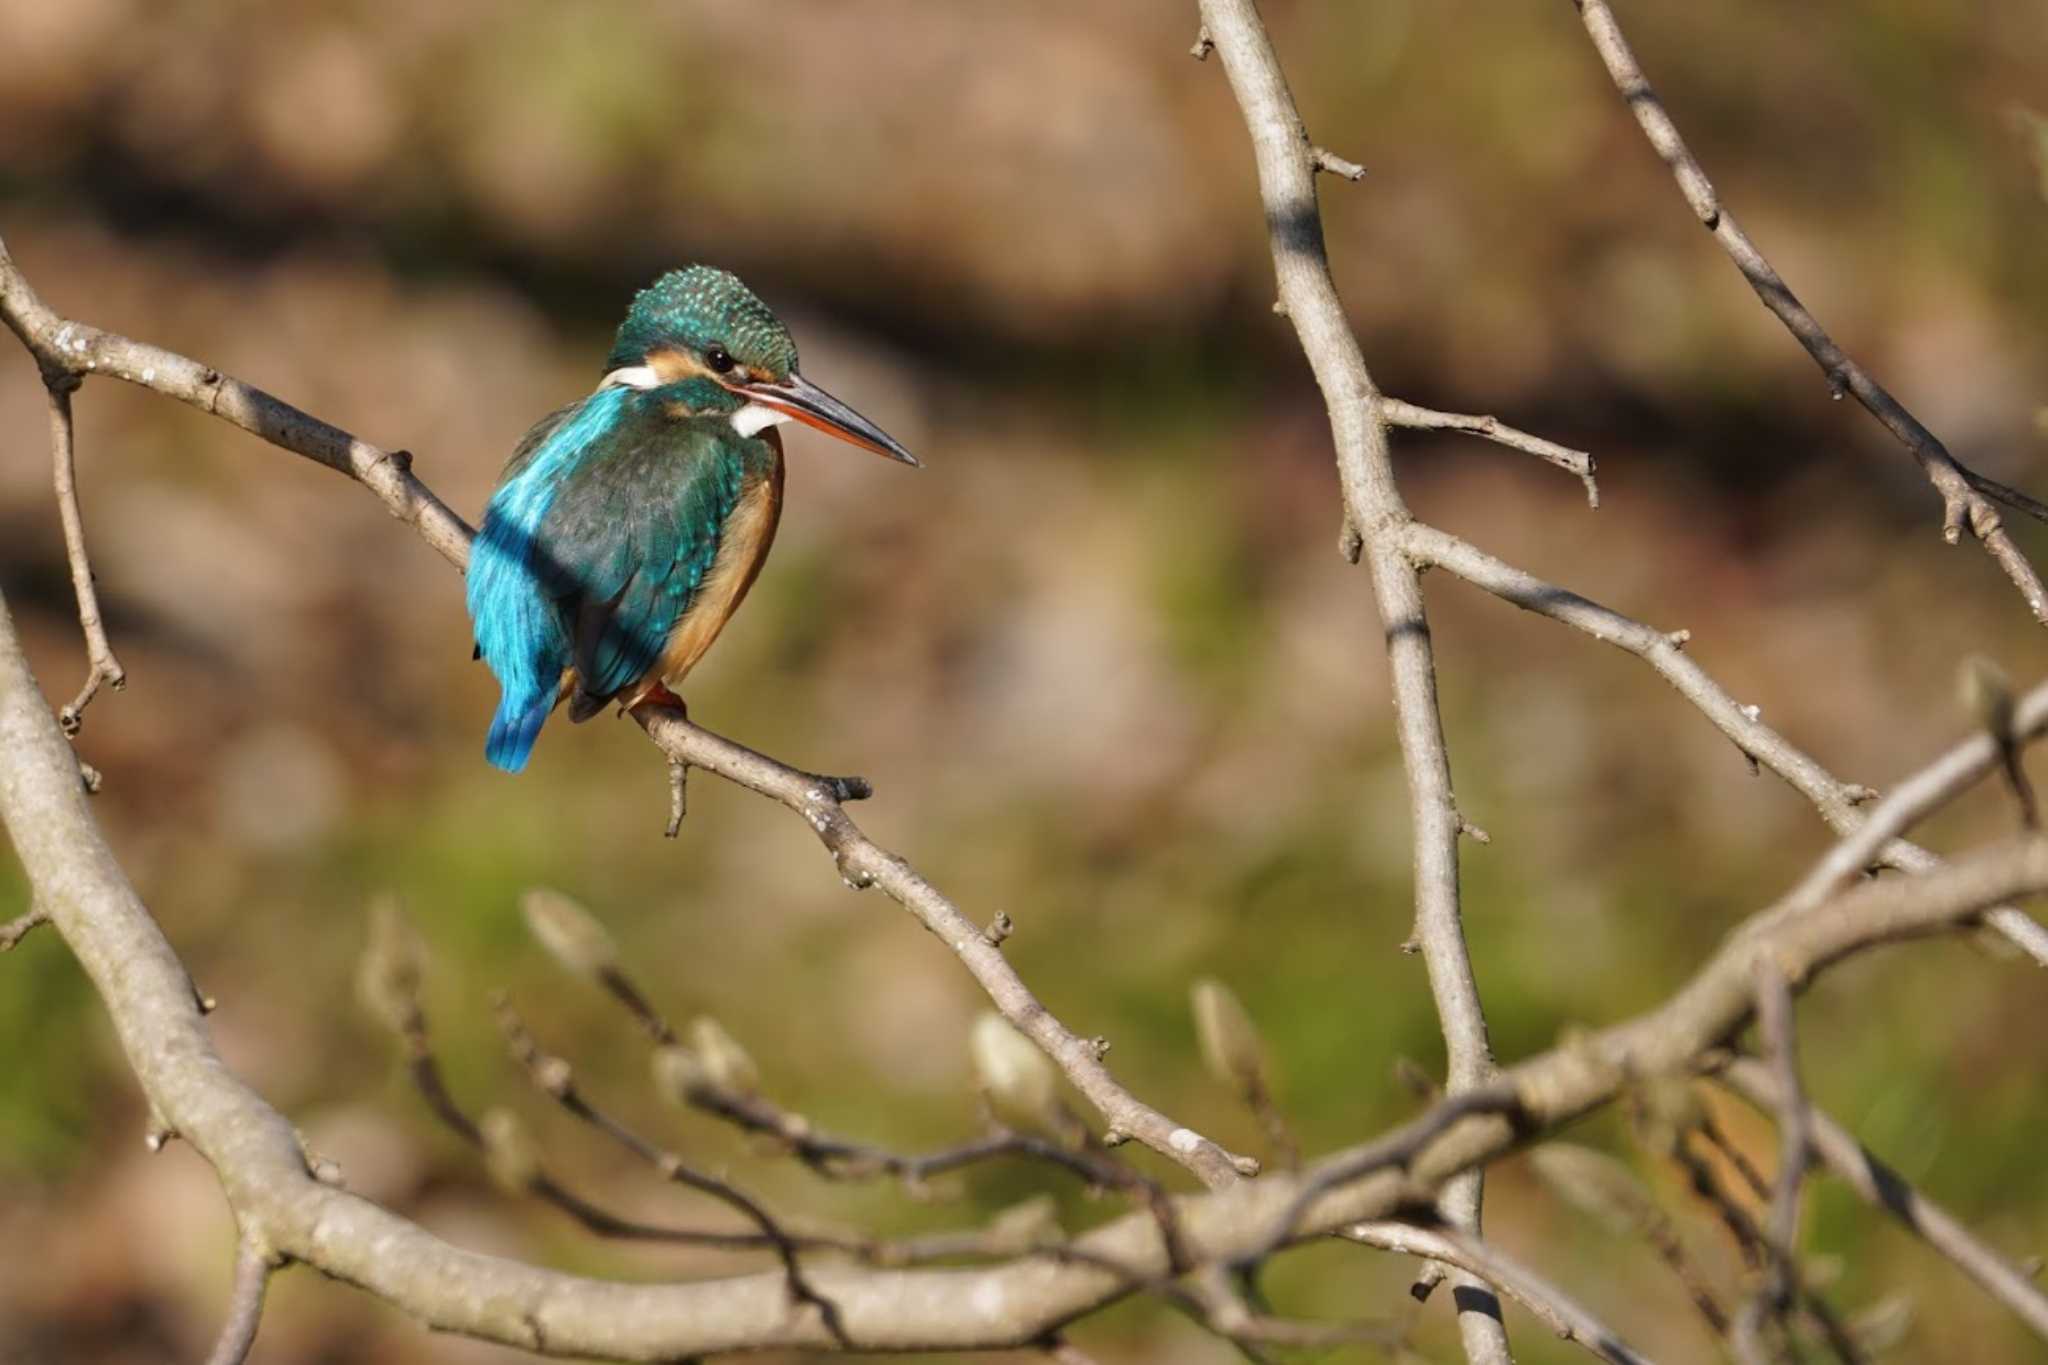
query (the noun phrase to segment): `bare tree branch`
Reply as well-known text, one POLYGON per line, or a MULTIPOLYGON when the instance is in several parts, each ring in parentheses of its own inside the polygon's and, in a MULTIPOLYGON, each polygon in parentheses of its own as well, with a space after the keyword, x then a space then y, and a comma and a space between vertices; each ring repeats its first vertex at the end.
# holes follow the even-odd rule
MULTIPOLYGON (((1859 810, 1876 796, 1869 788, 1842 781, 1764 722, 1759 708, 1739 703, 1685 652, 1690 632, 1664 633, 1565 588, 1514 567, 1442 529, 1417 522, 1403 528, 1402 543, 1417 563, 1442 569, 1522 609, 1553 619, 1641 658, 1734 743, 1743 755, 1778 775, 1815 806, 1825 822, 1846 840, 1830 850, 1826 862, 1828 886, 1868 866, 1885 866, 1919 874, 1941 865, 1938 856, 1895 836, 1984 774, 1997 759, 1994 742, 1983 734, 1955 748, 1879 807, 1883 815, 1867 817, 1859 810)), ((2015 907, 1997 907, 1985 921, 2040 965, 2048 966, 2048 929, 2015 907)), ((2016 705, 2015 737, 2030 740, 2048 729, 2048 688, 2038 688, 2016 705)), ((1823 873, 1816 869, 1813 883, 1794 896, 1789 903, 1809 904, 1823 873)))
MULTIPOLYGON (((1433 653, 1419 576, 1401 545, 1400 530, 1411 518, 1394 480, 1379 397, 1329 271, 1316 190, 1317 158, 1253 0, 1200 0, 1201 22, 1219 55, 1253 145, 1282 310, 1295 330, 1327 405, 1344 500, 1347 554, 1355 536, 1370 569, 1389 658, 1399 738, 1410 794, 1416 907, 1415 938, 1421 947, 1448 1053, 1448 1088, 1453 1094, 1488 1084, 1495 1072, 1484 1015, 1461 924, 1458 840, 1463 824, 1454 796, 1437 697, 1433 653)), ((1461 1274, 1459 1325, 1469 1361, 1493 1365, 1511 1359, 1497 1301, 1485 1284, 1461 1274)), ((1454 1226, 1479 1234, 1482 1185, 1475 1171, 1444 1192, 1444 1215, 1454 1226)))
POLYGON ((1755 969, 1758 1026, 1782 1092, 1794 1098, 1781 1113, 1779 1167, 1771 1195, 1768 1226, 1762 1241, 1768 1265, 1765 1281, 1737 1315, 1732 1342, 1745 1359, 1762 1360, 1759 1331, 1766 1312, 1782 1322, 1792 1305, 1799 1280, 1798 1241, 1802 1189, 1810 1155, 1808 1113, 1798 1067, 1794 1005, 1789 984, 1768 957, 1759 957, 1755 969))
MULTIPOLYGON (((1981 1241, 1941 1205, 1917 1190, 1898 1173, 1864 1148, 1848 1130, 1819 1109, 1806 1105, 1813 1154, 1870 1205, 1892 1215, 1998 1301, 2019 1316, 2041 1338, 2048 1341, 2048 1294, 2025 1270, 1981 1241)), ((1720 1073, 1720 1078, 1754 1104, 1777 1114, 1783 1123, 1787 1098, 1782 1083, 1765 1063, 1739 1058, 1720 1073)))
POLYGON ((1476 436, 1533 455, 1576 476, 1585 487, 1589 508, 1599 508, 1599 496, 1593 457, 1587 452, 1570 448, 1504 424, 1495 416, 1440 412, 1383 395, 1377 400, 1380 419, 1391 425, 1420 430, 1452 430, 1476 436))
POLYGON ((242 1365, 252 1347, 259 1328, 267 1286, 275 1266, 257 1242, 243 1241, 238 1253, 228 1314, 212 1351, 207 1358, 207 1365, 242 1365))
POLYGON ((1647 1361, 1592 1313, 1528 1267, 1511 1258, 1497 1246, 1449 1228, 1428 1228, 1405 1222, 1381 1220, 1361 1223, 1340 1231, 1345 1238, 1385 1250, 1401 1252, 1459 1268, 1494 1285, 1541 1320, 1558 1338, 1572 1342, 1613 1365, 1648 1365, 1647 1361))
POLYGON ((88 653, 88 675, 78 694, 59 713, 65 733, 76 736, 82 725, 83 713, 103 684, 119 691, 126 683, 126 673, 113 652, 99 606, 94 576, 87 550, 76 486, 74 430, 70 395, 80 383, 74 374, 45 370, 50 415, 53 481, 79 615, 88 653))
POLYGON ((1811 355, 1836 397, 1848 392, 1910 452, 1944 501, 1943 534, 1954 545, 1965 528, 1975 535, 2019 591, 2036 620, 2048 625, 2048 592, 2037 573, 2004 529, 1993 501, 2048 521, 2048 505, 1971 471, 1833 339, 1797 297, 1727 210, 1643 73, 1606 0, 1573 0, 1601 61, 1659 157, 1667 164, 1684 198, 1764 304, 1811 355))

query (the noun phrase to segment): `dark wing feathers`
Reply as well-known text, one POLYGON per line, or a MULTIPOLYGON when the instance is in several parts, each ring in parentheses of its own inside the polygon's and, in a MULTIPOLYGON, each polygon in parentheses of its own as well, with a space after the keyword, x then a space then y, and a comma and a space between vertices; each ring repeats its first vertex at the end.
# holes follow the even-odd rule
POLYGON ((629 433, 606 455, 566 474, 542 522, 539 540, 553 552, 549 589, 565 606, 571 625, 580 690, 591 702, 573 707, 572 716, 592 714, 607 698, 639 681, 656 665, 676 622, 682 617, 715 560, 723 527, 743 491, 742 459, 712 422, 661 423, 638 438, 629 433))

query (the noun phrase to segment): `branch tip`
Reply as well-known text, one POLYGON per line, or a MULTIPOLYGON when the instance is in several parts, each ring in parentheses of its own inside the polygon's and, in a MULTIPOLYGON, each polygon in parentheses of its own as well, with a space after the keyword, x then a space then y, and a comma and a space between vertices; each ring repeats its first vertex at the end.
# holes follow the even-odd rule
POLYGON ((1368 172, 1364 166, 1336 155, 1319 145, 1311 145, 1311 159, 1316 169, 1355 182, 1362 180, 1368 172))

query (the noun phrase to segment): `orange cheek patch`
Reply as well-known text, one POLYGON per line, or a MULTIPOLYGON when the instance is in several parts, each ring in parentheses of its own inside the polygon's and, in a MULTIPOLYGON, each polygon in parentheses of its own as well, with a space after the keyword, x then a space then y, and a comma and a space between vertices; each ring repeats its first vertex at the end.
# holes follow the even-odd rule
POLYGON ((674 348, 660 348, 648 353, 645 363, 656 375, 661 385, 667 385, 693 377, 709 375, 709 371, 694 354, 674 348))

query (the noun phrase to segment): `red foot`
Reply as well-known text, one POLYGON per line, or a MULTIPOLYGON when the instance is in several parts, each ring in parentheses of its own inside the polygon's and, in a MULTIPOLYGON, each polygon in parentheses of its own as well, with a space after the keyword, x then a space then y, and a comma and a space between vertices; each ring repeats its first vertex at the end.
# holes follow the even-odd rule
POLYGON ((686 719, 688 715, 687 704, 664 685, 658 682, 650 687, 632 704, 636 707, 642 705, 650 705, 676 710, 686 719))

